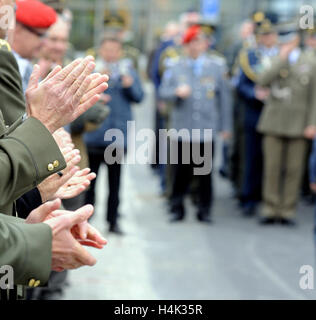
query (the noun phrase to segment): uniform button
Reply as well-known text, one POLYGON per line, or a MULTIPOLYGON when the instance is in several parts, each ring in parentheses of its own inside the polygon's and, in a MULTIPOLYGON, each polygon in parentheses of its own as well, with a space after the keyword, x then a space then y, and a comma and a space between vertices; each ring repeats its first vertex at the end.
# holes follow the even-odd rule
POLYGON ((57 160, 56 159, 53 163, 54 168, 57 168, 59 165, 59 161, 57 160))
POLYGON ((34 287, 35 281, 35 279, 31 279, 28 284, 29 287, 34 287))
POLYGON ((35 280, 34 287, 38 287, 40 284, 40 280, 37 280, 36 282, 35 280))
POLYGON ((48 171, 53 171, 54 169, 54 165, 51 163, 49 163, 48 166, 48 171))

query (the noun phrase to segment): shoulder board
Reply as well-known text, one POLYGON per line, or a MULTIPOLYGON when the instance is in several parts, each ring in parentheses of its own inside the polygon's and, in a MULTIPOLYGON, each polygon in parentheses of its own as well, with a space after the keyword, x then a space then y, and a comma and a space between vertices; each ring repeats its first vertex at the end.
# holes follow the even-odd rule
POLYGON ((0 49, 3 50, 7 51, 11 51, 11 47, 8 42, 2 39, 0 39, 0 49))
POLYGON ((243 49, 240 52, 239 56, 239 60, 240 66, 242 70, 249 79, 255 82, 257 77, 256 74, 251 67, 249 62, 248 51, 243 49))

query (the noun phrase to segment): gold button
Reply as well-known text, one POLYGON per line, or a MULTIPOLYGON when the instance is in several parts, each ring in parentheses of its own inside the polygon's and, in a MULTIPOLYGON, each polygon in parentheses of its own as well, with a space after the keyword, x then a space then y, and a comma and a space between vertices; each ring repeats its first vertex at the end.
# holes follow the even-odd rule
POLYGON ((33 287, 35 283, 35 279, 31 279, 29 282, 28 286, 31 287, 33 287))
POLYGON ((34 287, 38 287, 40 284, 40 280, 38 280, 34 283, 34 287))
POLYGON ((57 160, 56 159, 53 163, 54 168, 57 168, 59 165, 59 161, 57 160))
POLYGON ((48 166, 48 171, 53 171, 54 169, 54 165, 51 163, 49 163, 48 166))

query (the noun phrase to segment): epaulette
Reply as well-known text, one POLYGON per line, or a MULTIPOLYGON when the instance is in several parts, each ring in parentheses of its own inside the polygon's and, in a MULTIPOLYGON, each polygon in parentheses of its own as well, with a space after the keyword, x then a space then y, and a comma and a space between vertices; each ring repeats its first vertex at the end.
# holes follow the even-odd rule
POLYGON ((239 63, 242 70, 248 78, 254 82, 255 82, 257 77, 256 74, 251 67, 249 61, 248 55, 248 51, 244 49, 243 48, 240 52, 239 57, 239 63))
POLYGON ((0 49, 3 50, 7 51, 11 51, 11 47, 8 42, 2 39, 0 39, 0 49))

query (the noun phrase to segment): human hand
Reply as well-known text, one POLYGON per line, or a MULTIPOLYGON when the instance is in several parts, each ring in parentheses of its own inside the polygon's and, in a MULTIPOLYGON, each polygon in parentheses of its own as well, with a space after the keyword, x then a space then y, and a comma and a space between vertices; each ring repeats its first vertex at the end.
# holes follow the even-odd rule
POLYGON ((267 88, 266 88, 259 86, 255 86, 255 96, 257 100, 264 101, 268 98, 270 94, 270 90, 267 88))
MULTIPOLYGON (((74 238, 81 244, 86 246, 90 246, 96 248, 101 249, 107 244, 107 240, 102 237, 98 230, 93 227, 86 221, 72 227, 71 232, 74 238)), ((39 223, 68 214, 73 213, 70 211, 62 210, 58 210, 61 205, 60 199, 55 199, 57 200, 47 202, 31 212, 27 218, 26 223, 32 224, 39 223)))
POLYGON ((68 147, 72 148, 73 150, 74 146, 71 136, 64 128, 60 128, 54 132, 53 136, 56 142, 60 149, 64 149, 68 147))
POLYGON ((191 95, 192 91, 191 87, 189 85, 185 84, 183 85, 181 85, 177 88, 175 93, 177 97, 178 97, 182 99, 186 99, 187 98, 191 95))
POLYGON ((77 59, 62 70, 60 66, 56 66, 54 69, 42 82, 38 83, 40 75, 40 68, 36 64, 30 79, 29 86, 26 92, 27 108, 27 112, 29 116, 36 118, 42 122, 52 134, 59 128, 73 121, 97 102, 100 98, 99 94, 103 92, 107 89, 108 76, 104 75, 90 75, 96 66, 92 57, 87 57, 84 59, 77 59))
POLYGON ((231 133, 227 131, 224 131, 220 132, 220 134, 221 138, 225 141, 230 139, 231 137, 231 133))
POLYGON ((121 78, 123 88, 128 88, 132 86, 134 82, 134 80, 132 76, 128 75, 123 75, 121 78))
POLYGON ((111 101, 111 96, 107 94, 102 93, 100 96, 100 100, 105 104, 106 104, 111 101))
POLYGON ((304 137, 308 139, 314 139, 316 135, 316 126, 310 125, 311 126, 307 126, 304 131, 304 137))
POLYGON ((65 184, 61 186, 55 194, 54 197, 57 198, 64 199, 68 199, 73 198, 77 196, 87 189, 87 188, 90 184, 90 182, 96 178, 96 174, 94 173, 90 173, 91 169, 90 168, 86 168, 84 169, 76 172, 65 184))
MULTIPOLYGON (((57 216, 50 219, 45 220, 44 223, 50 226, 52 230, 52 270, 57 271, 62 271, 66 269, 75 269, 87 265, 92 266, 96 263, 96 259, 87 251, 84 248, 79 241, 75 239, 71 231, 76 225, 80 225, 87 222, 88 218, 93 214, 93 206, 87 205, 73 212, 66 214, 59 215, 60 211, 57 211, 57 216)), ((106 241, 104 238, 103 242, 105 245, 106 241)))
POLYGON ((316 193, 316 183, 310 183, 310 189, 314 192, 312 193, 316 193))

